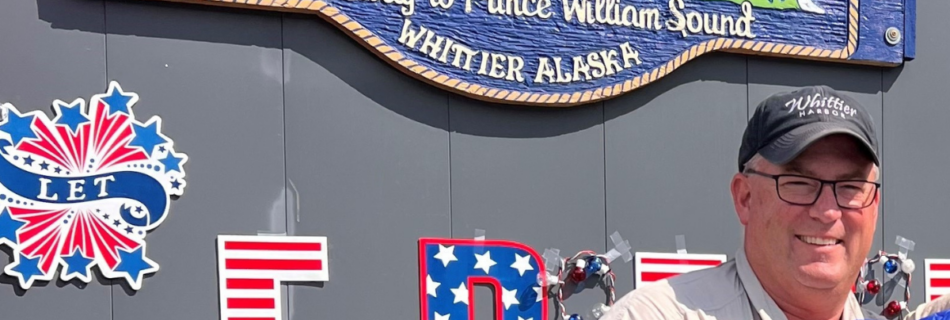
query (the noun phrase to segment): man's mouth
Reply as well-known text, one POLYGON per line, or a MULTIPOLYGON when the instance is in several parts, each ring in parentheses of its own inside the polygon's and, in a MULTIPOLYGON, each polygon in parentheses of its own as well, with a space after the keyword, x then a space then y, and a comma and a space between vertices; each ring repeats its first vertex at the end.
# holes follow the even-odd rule
POLYGON ((842 243, 843 241, 839 239, 834 238, 830 238, 816 237, 796 235, 797 238, 802 241, 809 244, 819 246, 825 246, 836 245, 842 243))

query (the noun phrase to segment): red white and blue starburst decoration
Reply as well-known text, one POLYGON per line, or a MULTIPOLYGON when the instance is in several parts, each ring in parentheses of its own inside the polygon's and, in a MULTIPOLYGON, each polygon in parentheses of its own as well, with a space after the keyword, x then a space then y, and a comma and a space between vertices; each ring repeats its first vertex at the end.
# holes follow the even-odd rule
POLYGON ((37 281, 52 281, 60 265, 59 278, 66 282, 75 279, 88 283, 92 276, 92 268, 97 267, 105 277, 125 280, 133 290, 140 290, 145 275, 156 272, 160 266, 146 256, 145 234, 160 225, 167 215, 171 196, 180 196, 186 185, 183 166, 187 161, 187 155, 175 151, 173 141, 161 131, 162 119, 155 116, 144 122, 135 119, 132 107, 140 99, 136 93, 123 91, 118 83, 111 82, 106 93, 95 95, 87 103, 79 98, 70 103, 58 100, 53 103, 55 115, 51 120, 41 111, 22 112, 10 104, 0 105, 3 116, 0 120, 0 244, 12 248, 13 261, 2 270, 17 279, 21 288, 29 288, 37 281))

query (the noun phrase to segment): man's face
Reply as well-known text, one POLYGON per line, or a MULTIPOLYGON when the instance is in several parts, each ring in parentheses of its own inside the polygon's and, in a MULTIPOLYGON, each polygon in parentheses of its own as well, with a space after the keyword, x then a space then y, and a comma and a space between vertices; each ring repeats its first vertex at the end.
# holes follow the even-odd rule
MULTIPOLYGON (((738 174, 733 181, 733 192, 740 221, 745 227, 746 254, 763 286, 778 288, 788 294, 796 294, 813 290, 849 290, 871 247, 876 226, 879 198, 878 190, 871 205, 863 209, 840 208, 837 203, 831 185, 824 185, 816 203, 806 206, 790 204, 778 197, 775 180, 764 176, 738 174)), ((791 163, 780 167, 763 160, 754 170, 768 174, 798 174, 825 180, 857 179, 875 181, 872 161, 862 152, 854 139, 846 136, 833 135, 816 142, 791 163)))

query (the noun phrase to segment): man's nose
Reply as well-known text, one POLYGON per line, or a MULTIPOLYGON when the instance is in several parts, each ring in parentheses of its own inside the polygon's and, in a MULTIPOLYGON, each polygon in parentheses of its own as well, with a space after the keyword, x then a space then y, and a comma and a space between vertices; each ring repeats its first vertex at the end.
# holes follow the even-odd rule
POLYGON ((825 183, 822 187, 819 197, 810 210, 810 216, 824 223, 831 223, 840 219, 842 213, 835 197, 833 186, 825 183))

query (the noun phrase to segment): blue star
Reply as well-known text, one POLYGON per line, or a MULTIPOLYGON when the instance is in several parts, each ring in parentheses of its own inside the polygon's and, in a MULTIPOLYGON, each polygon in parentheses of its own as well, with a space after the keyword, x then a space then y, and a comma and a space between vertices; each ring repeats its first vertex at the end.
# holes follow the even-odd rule
POLYGON ((159 123, 158 118, 153 118, 153 120, 144 126, 133 123, 133 129, 135 136, 129 143, 129 146, 139 146, 145 151, 147 155, 151 156, 155 146, 169 142, 166 138, 162 137, 160 133, 158 133, 159 129, 158 127, 159 123))
POLYGON ((42 170, 48 170, 49 164, 45 161, 40 164, 39 165, 42 170))
POLYGON ((30 157, 32 156, 28 156, 23 158, 25 166, 26 165, 32 165, 32 164, 35 160, 30 157))
POLYGON ((56 167, 54 171, 54 172, 58 174, 61 173, 61 168, 57 167, 56 167))
POLYGON ((72 274, 79 274, 76 276, 85 281, 90 278, 90 271, 93 260, 82 255, 78 247, 71 256, 63 256, 63 260, 66 268, 63 275, 63 279, 67 281, 75 276, 72 274))
POLYGON ((31 126, 35 116, 31 115, 23 116, 13 109, 9 109, 8 118, 6 122, 2 125, 0 125, 0 130, 9 134, 13 144, 15 147, 22 139, 29 138, 33 139, 37 138, 31 126))
POLYGON ((137 213, 141 213, 143 210, 141 206, 137 206, 136 209, 136 211, 137 213))
POLYGON ((0 243, 5 239, 9 241, 14 244, 18 244, 18 240, 16 232, 27 223, 17 220, 13 219, 12 215, 10 214, 8 209, 4 208, 2 212, 0 212, 0 243))
POLYGON ((179 188, 181 184, 177 179, 173 181, 172 180, 171 184, 174 189, 179 189, 179 188))
POLYGON ((133 228, 130 226, 128 226, 123 230, 127 232, 127 234, 132 234, 133 232, 133 228))
POLYGON ((166 158, 158 160, 164 165, 165 172, 176 171, 180 173, 182 172, 181 168, 181 164, 184 159, 186 159, 186 156, 178 157, 183 154, 179 154, 172 152, 174 151, 169 151, 166 158))
POLYGON ((72 105, 67 105, 63 102, 58 100, 54 103, 54 107, 58 115, 57 124, 63 124, 70 128, 70 130, 74 133, 78 132, 79 125, 90 122, 90 121, 82 112, 82 100, 77 99, 72 105))
POLYGON ((118 251, 120 257, 120 261, 113 271, 118 272, 123 272, 128 274, 127 279, 131 280, 129 284, 135 289, 138 289, 141 285, 142 276, 147 273, 151 273, 157 270, 157 266, 149 259, 144 256, 144 246, 140 246, 129 253, 120 247, 118 251))
POLYGON ((135 103, 138 99, 137 93, 130 93, 126 94, 116 82, 112 82, 105 96, 100 99, 109 106, 109 114, 110 116, 116 113, 121 112, 130 115, 129 109, 130 105, 135 103))
POLYGON ((113 224, 117 227, 121 225, 121 224, 120 220, 116 219, 113 224))
POLYGON ((16 263, 7 267, 7 273, 18 277, 22 288, 29 288, 35 280, 34 277, 38 276, 42 276, 46 275, 39 269, 40 256, 33 258, 29 258, 20 253, 16 262, 16 263))

